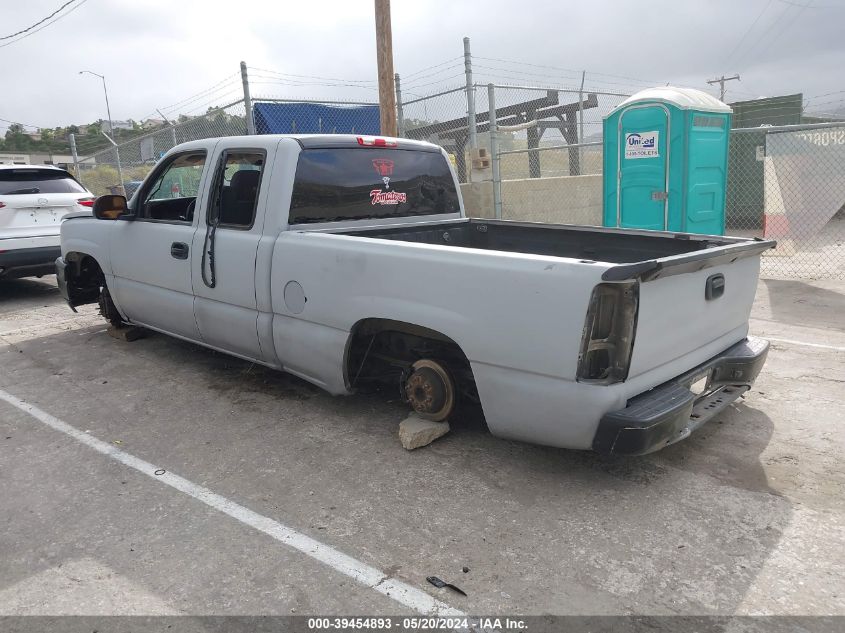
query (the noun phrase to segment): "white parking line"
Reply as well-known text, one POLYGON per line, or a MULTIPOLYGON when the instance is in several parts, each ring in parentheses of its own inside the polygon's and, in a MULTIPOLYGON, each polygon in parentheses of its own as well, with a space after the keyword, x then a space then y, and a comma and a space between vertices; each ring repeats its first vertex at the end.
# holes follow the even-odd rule
POLYGON ((466 615, 422 591, 405 583, 388 577, 381 571, 287 526, 251 510, 190 481, 134 456, 88 434, 0 389, 0 398, 48 426, 110 458, 177 490, 253 528, 347 576, 364 585, 421 614, 460 617, 466 615))
POLYGON ((816 348, 827 349, 835 351, 845 351, 845 347, 841 346, 837 346, 815 343, 806 342, 802 341, 764 336, 768 340, 774 342, 779 342, 794 345, 804 346, 816 348))

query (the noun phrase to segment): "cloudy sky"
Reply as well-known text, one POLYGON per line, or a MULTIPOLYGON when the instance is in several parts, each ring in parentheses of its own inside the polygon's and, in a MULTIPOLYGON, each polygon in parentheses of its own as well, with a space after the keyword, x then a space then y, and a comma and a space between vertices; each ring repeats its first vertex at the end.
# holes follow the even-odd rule
MULTIPOLYGON (((485 0, 392 0, 395 70, 405 78, 406 93, 425 94, 461 85, 462 36, 471 37, 478 81, 485 82, 578 86, 581 70, 587 70, 587 89, 626 92, 666 82, 718 92, 705 81, 719 75, 741 73, 742 82, 729 82, 727 101, 803 92, 810 111, 834 111, 845 106, 845 0, 594 0, 579 2, 568 0, 485 0)), ((88 69, 107 76, 113 118, 142 120, 160 108, 168 115, 203 112, 207 107, 236 99, 240 94, 238 62, 246 60, 252 71, 253 94, 297 98, 374 100, 376 72, 372 0, 251 0, 75 0, 60 19, 38 31, 0 40, 0 79, 4 88, 0 106, 0 119, 47 127, 92 121, 106 116, 100 80, 77 72, 88 69)), ((22 30, 55 11, 65 0, 0 1, 0 38, 22 30)))

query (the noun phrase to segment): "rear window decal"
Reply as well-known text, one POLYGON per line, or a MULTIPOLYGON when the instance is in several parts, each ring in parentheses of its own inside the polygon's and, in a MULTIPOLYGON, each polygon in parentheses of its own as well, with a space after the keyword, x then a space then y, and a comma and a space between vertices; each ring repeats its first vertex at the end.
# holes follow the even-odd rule
POLYGON ((377 205, 395 205, 407 202, 407 194, 403 192, 394 191, 383 191, 379 189, 370 190, 371 203, 373 206, 377 205))
POLYGON ((382 180, 387 191, 382 191, 378 189, 374 189, 370 191, 371 205, 394 205, 407 202, 407 194, 395 191, 390 191, 390 176, 392 176, 394 167, 394 160, 383 158, 372 159, 372 164, 377 174, 382 177, 382 180))

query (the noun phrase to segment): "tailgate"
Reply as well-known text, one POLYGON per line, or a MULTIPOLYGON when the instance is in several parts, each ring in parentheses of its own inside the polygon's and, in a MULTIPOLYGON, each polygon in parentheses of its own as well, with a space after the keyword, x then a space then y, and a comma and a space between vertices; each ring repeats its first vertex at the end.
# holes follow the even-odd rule
POLYGON ((9 238, 35 236, 58 235, 60 223, 66 214, 80 210, 77 201, 81 196, 77 194, 50 194, 42 195, 35 194, 31 195, 2 196, 2 207, 0 211, 0 237, 9 238))
POLYGON ((745 337, 747 333, 749 316, 757 288, 761 252, 773 246, 774 242, 748 242, 635 264, 617 266, 606 273, 604 278, 611 280, 635 277, 640 279, 639 304, 635 337, 628 377, 632 378, 679 359, 684 359, 689 367, 697 365, 745 337))

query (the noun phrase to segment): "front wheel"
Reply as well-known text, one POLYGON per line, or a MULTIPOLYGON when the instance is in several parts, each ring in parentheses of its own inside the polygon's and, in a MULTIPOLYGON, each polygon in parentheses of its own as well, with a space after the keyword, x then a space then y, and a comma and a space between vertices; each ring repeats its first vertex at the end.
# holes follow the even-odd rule
POLYGON ((123 324, 122 319, 112 299, 106 286, 102 286, 98 302, 101 316, 113 326, 117 327, 123 324))

